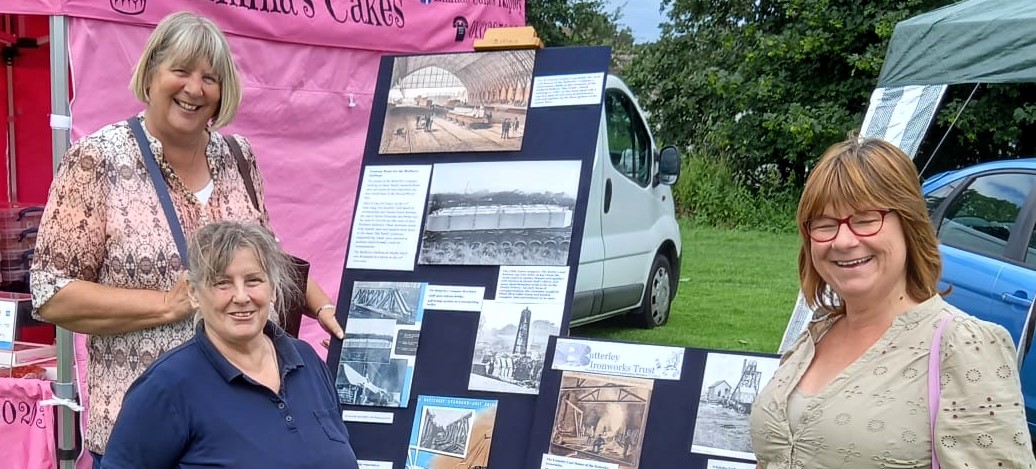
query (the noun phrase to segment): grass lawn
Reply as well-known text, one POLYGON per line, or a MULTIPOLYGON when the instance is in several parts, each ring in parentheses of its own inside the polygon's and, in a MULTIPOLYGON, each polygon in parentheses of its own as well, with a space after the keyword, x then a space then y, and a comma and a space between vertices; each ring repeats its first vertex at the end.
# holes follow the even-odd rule
POLYGON ((682 221, 683 254, 680 284, 668 325, 651 330, 637 329, 627 324, 622 316, 571 330, 571 335, 577 336, 710 349, 735 350, 775 353, 795 302, 798 290, 797 269, 798 235, 735 231, 705 227, 694 227, 682 221))

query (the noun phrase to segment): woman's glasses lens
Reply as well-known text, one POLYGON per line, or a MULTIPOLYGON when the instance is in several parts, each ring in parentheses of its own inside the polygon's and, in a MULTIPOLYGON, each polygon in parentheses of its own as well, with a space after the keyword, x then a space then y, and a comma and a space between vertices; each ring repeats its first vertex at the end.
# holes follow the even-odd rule
POLYGON ((861 237, 873 236, 882 229, 884 219, 889 211, 877 210, 871 210, 857 213, 849 217, 842 219, 827 217, 821 217, 808 221, 806 226, 809 236, 818 243, 833 240, 837 235, 842 224, 847 225, 854 235, 861 237))

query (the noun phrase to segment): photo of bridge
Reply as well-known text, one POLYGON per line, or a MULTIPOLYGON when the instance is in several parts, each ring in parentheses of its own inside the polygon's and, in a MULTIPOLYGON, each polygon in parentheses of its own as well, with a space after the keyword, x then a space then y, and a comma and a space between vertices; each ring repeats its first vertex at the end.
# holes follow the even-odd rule
POLYGON ((403 282, 355 282, 352 293, 348 316, 350 320, 354 318, 375 319, 390 319, 395 320, 397 324, 414 325, 420 310, 424 284, 403 282))
POLYGON ((521 161, 436 164, 433 169, 424 227, 417 263, 424 265, 567 265, 569 255, 582 161, 521 161))
POLYGON ((406 407, 410 398, 410 390, 423 316, 423 297, 427 283, 396 282, 354 281, 335 382, 341 404, 386 407, 406 407))

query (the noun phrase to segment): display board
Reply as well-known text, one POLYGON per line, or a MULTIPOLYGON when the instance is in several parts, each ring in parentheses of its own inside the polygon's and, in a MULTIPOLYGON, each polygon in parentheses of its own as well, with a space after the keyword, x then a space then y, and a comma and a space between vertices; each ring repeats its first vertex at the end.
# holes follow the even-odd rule
POLYGON ((542 377, 540 398, 536 404, 525 468, 648 469, 680 468, 684 469, 755 468, 748 434, 749 414, 752 403, 776 370, 779 360, 777 355, 641 345, 597 340, 562 338, 551 341, 548 363, 542 377), (541 465, 545 454, 563 455, 579 459, 566 466, 566 461, 541 465))
POLYGON ((609 48, 593 47, 382 58, 336 314, 348 337, 331 342, 328 358, 357 456, 371 467, 461 467, 525 468, 543 366, 550 336, 567 335, 594 158, 601 123, 604 82, 610 59, 609 48))

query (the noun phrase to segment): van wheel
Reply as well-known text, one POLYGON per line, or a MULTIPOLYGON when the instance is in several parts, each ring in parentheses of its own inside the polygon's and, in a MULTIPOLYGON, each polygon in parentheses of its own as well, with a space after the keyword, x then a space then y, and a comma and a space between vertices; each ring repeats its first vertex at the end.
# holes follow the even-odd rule
POLYGON ((669 319, 672 296, 672 271, 668 258, 661 254, 657 254, 650 270, 641 306, 634 316, 636 322, 640 327, 648 329, 665 325, 669 319))

